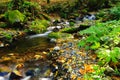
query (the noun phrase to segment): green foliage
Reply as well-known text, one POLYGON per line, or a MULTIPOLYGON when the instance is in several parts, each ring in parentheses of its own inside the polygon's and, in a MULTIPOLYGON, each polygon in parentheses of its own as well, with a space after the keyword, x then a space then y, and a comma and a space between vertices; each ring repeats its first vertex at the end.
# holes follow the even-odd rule
POLYGON ((109 50, 110 49, 101 48, 97 51, 100 62, 101 64, 102 62, 102 65, 106 63, 113 62, 115 63, 118 62, 119 58, 120 60, 120 48, 118 47, 114 47, 113 49, 109 50))
POLYGON ((49 21, 45 20, 40 20, 40 23, 47 27, 49 26, 49 21))
POLYGON ((104 20, 102 21, 113 20, 119 20, 120 18, 120 5, 119 7, 120 3, 118 4, 115 5, 115 6, 109 9, 100 10, 98 14, 97 12, 97 16, 96 14, 97 18, 102 18, 104 20))
POLYGON ((105 68, 98 65, 94 65, 96 66, 93 66, 93 69, 96 71, 92 73, 96 75, 98 76, 102 76, 106 74, 104 74, 105 68))
POLYGON ((110 9, 110 13, 111 19, 115 19, 119 20, 120 18, 120 6, 116 6, 110 9))
POLYGON ((74 26, 75 23, 74 22, 70 22, 70 26, 74 26))
POLYGON ((4 38, 4 41, 9 42, 11 43, 13 38, 13 33, 11 32, 3 31, 5 32, 1 32, 0 37, 0 38, 4 38))
MULTIPOLYGON (((111 62, 115 64, 118 62, 119 62, 120 56, 120 50, 119 46, 120 42, 120 20, 118 21, 109 21, 105 23, 99 23, 86 29, 87 30, 80 31, 80 34, 86 36, 82 39, 81 39, 78 45, 81 47, 85 48, 86 50, 90 49, 95 51, 95 54, 96 52, 99 59, 99 64, 100 66, 109 65, 110 62, 111 64, 111 62)), ((98 74, 98 72, 96 72, 100 70, 96 70, 94 75, 98 74)), ((91 74, 89 75, 85 75, 88 77, 92 76, 91 75, 91 74)))
POLYGON ((71 0, 69 1, 64 1, 60 2, 62 1, 57 2, 54 4, 51 3, 46 6, 44 6, 44 10, 46 13, 57 12, 61 17, 66 18, 68 17, 68 14, 72 13, 74 11, 78 8, 79 8, 78 4, 79 4, 78 0, 71 0))
POLYGON ((60 38, 61 33, 59 32, 53 32, 49 34, 48 33, 48 37, 53 38, 60 38))
POLYGON ((67 38, 71 37, 71 35, 67 33, 55 32, 53 32, 47 35, 49 36, 47 37, 52 38, 67 38))
POLYGON ((105 68, 98 65, 94 65, 96 66, 93 66, 94 72, 85 74, 84 76, 85 80, 106 80, 102 77, 105 76, 104 71, 105 73, 105 68))
POLYGON ((15 10, 11 10, 13 11, 9 11, 5 13, 5 17, 7 21, 8 21, 12 24, 14 24, 16 22, 23 22, 25 19, 25 15, 20 12, 21 11, 15 10))
POLYGON ((29 16, 31 20, 32 19, 34 19, 35 17, 39 17, 40 13, 38 12, 41 10, 41 6, 37 3, 24 0, 17 0, 19 1, 11 0, 13 1, 9 2, 8 6, 8 10, 18 10, 24 14, 24 15, 28 17, 25 18, 27 18, 30 19, 28 18, 29 16))
POLYGON ((80 30, 80 34, 85 36, 85 38, 80 41, 78 45, 81 47, 84 47, 91 46, 88 48, 93 49, 98 49, 100 47, 104 47, 108 45, 109 45, 109 49, 110 48, 119 44, 120 42, 119 35, 120 35, 119 31, 120 33, 120 27, 119 29, 120 24, 119 23, 120 21, 111 21, 109 22, 103 23, 99 23, 94 26, 92 26, 89 28, 85 30, 81 31, 80 30))
POLYGON ((47 22, 49 21, 44 20, 40 20, 36 19, 35 21, 32 21, 31 25, 29 27, 29 31, 36 32, 37 33, 41 33, 45 31, 46 31, 46 29, 49 23, 47 22))
POLYGON ((71 27, 67 27, 69 28, 65 28, 61 30, 61 32, 70 33, 76 32, 77 30, 77 28, 71 27))
POLYGON ((8 25, 6 23, 2 22, 0 22, 0 28, 4 28, 8 25))

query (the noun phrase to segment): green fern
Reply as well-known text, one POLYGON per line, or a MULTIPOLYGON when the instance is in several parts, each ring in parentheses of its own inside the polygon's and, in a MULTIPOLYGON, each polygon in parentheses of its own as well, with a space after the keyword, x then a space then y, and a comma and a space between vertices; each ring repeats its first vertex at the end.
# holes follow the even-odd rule
POLYGON ((101 64, 109 63, 111 61, 115 63, 119 61, 117 60, 120 59, 120 53, 119 55, 120 51, 120 48, 119 47, 115 47, 111 50, 103 48, 102 48, 97 51, 98 53, 99 60, 103 63, 101 64))
POLYGON ((81 47, 84 47, 89 46, 91 50, 92 49, 98 49, 100 47, 107 45, 111 46, 110 47, 118 45, 120 42, 119 35, 120 37, 120 27, 119 29, 120 25, 120 22, 119 24, 120 21, 109 21, 110 22, 103 23, 99 23, 95 25, 90 27, 91 28, 88 28, 85 30, 79 32, 81 36, 82 35, 86 36, 85 39, 81 40, 78 45, 81 47))

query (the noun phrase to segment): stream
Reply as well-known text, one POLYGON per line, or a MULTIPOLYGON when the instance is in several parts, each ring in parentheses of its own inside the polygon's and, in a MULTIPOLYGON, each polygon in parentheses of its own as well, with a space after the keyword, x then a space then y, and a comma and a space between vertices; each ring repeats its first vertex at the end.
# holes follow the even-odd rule
MULTIPOLYGON (((52 29, 50 29, 46 32, 42 34, 39 34, 28 36, 25 38, 19 40, 13 43, 11 47, 4 48, 0 48, 0 64, 1 62, 0 66, 5 67, 7 66, 7 69, 3 71, 6 72, 9 70, 13 70, 17 64, 23 63, 24 65, 24 69, 23 71, 25 76, 26 73, 33 77, 29 80, 50 80, 59 79, 61 80, 61 75, 63 78, 62 80, 70 80, 69 74, 67 74, 67 69, 70 73, 71 70, 64 68, 62 64, 60 63, 64 63, 62 61, 62 59, 67 62, 68 61, 72 63, 70 65, 76 65, 76 68, 74 68, 65 63, 66 67, 70 67, 74 69, 71 73, 76 73, 79 75, 81 75, 78 71, 80 67, 83 68, 82 63, 83 65, 85 60, 86 60, 85 56, 81 56, 81 54, 84 55, 88 55, 86 53, 82 54, 82 52, 79 54, 78 52, 80 51, 77 46, 76 48, 77 42, 78 41, 71 38, 67 40, 63 39, 60 39, 65 41, 58 43, 57 47, 56 44, 49 41, 51 40, 47 37, 48 34, 52 32, 52 30, 56 29, 61 29, 60 25, 59 25, 55 27, 54 28, 50 27, 52 29), (47 55, 49 52, 52 56, 53 57, 48 57, 47 55), (72 62, 71 59, 75 60, 76 59, 78 61, 74 62, 74 61, 72 62), (79 67, 77 64, 78 62, 81 63, 79 67), (53 48, 51 51, 50 48, 53 48), (64 78, 65 76, 67 78, 64 78), (75 59, 73 59, 74 57, 75 59)), ((83 19, 87 19, 89 18, 93 21, 95 16, 85 16, 83 19), (93 19, 91 17, 93 17, 93 19)), ((62 23, 64 22, 60 22, 59 24, 63 24, 68 27, 69 26, 68 22, 62 23)), ((74 25, 78 25, 77 23, 74 25)), ((92 59, 88 60, 91 61, 91 60, 92 59)), ((1 70, 2 72, 2 68, 1 70)))
POLYGON ((40 34, 28 36, 22 39, 16 41, 12 43, 13 44, 9 47, 4 48, 0 48, 0 66, 5 67, 7 66, 7 70, 5 70, 5 72, 9 70, 11 71, 14 70, 15 66, 20 62, 21 64, 21 61, 18 61, 21 59, 24 64, 24 75, 25 73, 32 74, 34 73, 34 78, 30 79, 33 80, 38 80, 38 78, 41 78, 50 77, 50 72, 51 66, 50 68, 51 62, 51 61, 47 59, 46 54, 41 53, 50 49, 48 48, 54 47, 55 45, 55 43, 50 42, 50 39, 46 36, 52 31, 47 31, 49 32, 46 32, 42 34, 40 34), (10 60, 3 60, 6 59, 5 58, 10 60))

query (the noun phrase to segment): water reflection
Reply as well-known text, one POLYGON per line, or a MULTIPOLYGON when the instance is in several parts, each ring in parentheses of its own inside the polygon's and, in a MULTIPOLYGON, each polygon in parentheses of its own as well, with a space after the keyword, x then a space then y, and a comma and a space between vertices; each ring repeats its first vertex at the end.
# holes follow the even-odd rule
POLYGON ((43 51, 44 50, 48 50, 46 49, 54 46, 54 44, 52 43, 50 43, 50 39, 46 37, 37 37, 35 38, 30 38, 32 39, 27 38, 21 39, 17 41, 13 42, 11 46, 6 48, 0 48, 0 52, 5 52, 3 53, 7 52, 6 53, 10 52, 17 53, 23 53, 28 51, 32 52, 38 50, 43 51))

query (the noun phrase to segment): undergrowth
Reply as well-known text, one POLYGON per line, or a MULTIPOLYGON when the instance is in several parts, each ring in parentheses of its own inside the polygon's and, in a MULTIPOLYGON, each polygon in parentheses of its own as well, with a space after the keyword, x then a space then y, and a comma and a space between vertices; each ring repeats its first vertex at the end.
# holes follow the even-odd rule
MULTIPOLYGON (((119 72, 118 63, 119 65, 120 55, 120 19, 119 21, 113 20, 115 21, 110 21, 103 23, 97 23, 96 25, 92 26, 91 27, 86 29, 87 30, 80 31, 79 34, 84 36, 79 42, 79 44, 78 44, 80 48, 85 48, 87 50, 92 50, 97 54, 98 60, 98 64, 99 66, 103 66, 105 69, 106 65, 108 65, 114 69, 114 71, 117 70, 117 74, 115 71, 116 74, 120 75, 119 72), (112 66, 111 64, 112 62, 112 66)), ((88 76, 87 74, 86 76, 88 76)))

